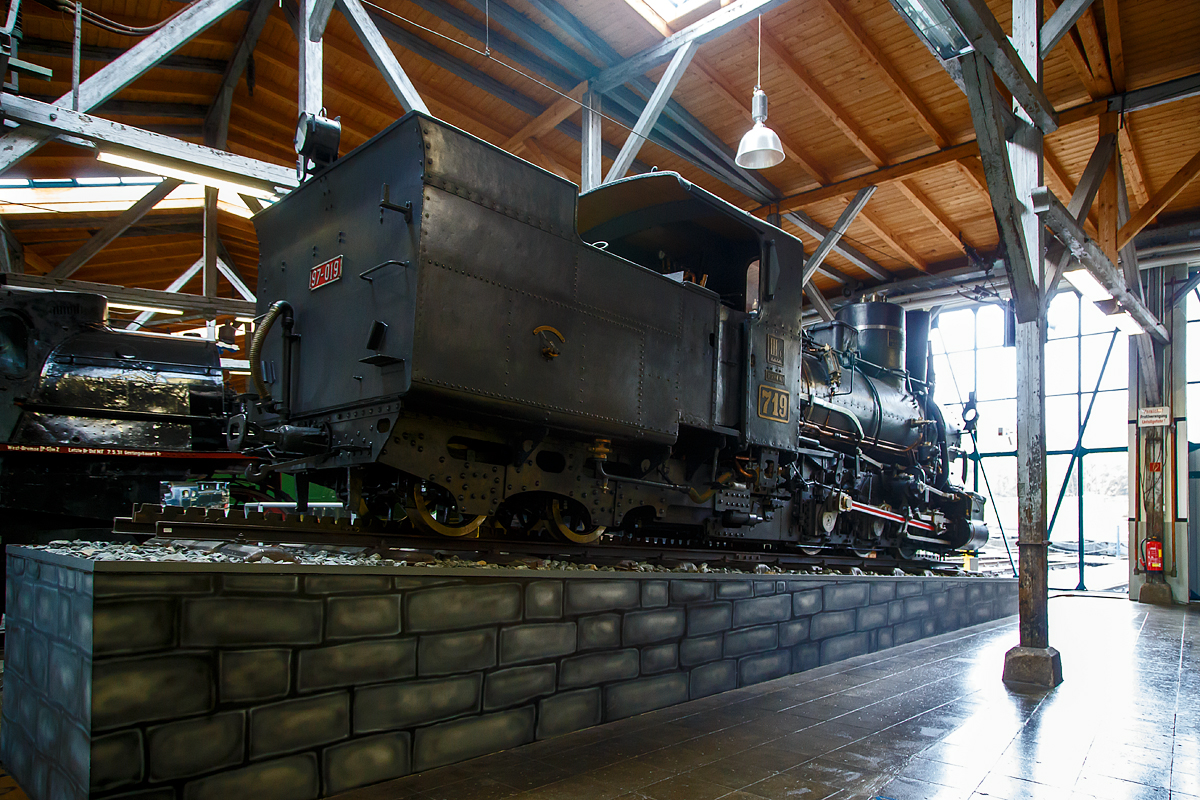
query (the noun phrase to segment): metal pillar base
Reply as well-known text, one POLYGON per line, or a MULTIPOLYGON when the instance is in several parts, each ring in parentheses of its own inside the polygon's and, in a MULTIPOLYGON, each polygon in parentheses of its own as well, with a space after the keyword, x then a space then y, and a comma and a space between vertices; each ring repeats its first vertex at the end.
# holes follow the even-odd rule
POLYGON ((1172 605, 1174 601, 1171 588, 1168 584, 1147 582, 1140 587, 1138 598, 1138 602, 1145 603, 1163 605, 1172 605))
POLYGON ((1054 647, 1038 648, 1018 647, 1009 650, 1005 656, 1003 679, 1005 683, 1030 685, 1048 689, 1053 688, 1063 681, 1060 653, 1054 647))

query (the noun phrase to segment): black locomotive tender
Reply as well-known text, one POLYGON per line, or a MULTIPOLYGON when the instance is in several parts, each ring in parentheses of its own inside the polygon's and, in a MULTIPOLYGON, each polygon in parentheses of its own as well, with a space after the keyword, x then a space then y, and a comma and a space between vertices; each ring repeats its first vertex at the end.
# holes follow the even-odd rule
POLYGON ((833 323, 801 329, 803 245, 798 239, 668 172, 632 177, 577 196, 576 186, 433 118, 408 115, 254 218, 260 241, 259 325, 249 353, 258 394, 229 425, 230 444, 266 456, 274 469, 296 474, 302 509, 308 480, 338 487, 356 513, 409 520, 420 531, 454 536, 547 533, 584 544, 608 534, 708 541, 743 540, 752 547, 943 553, 980 548, 987 538, 982 499, 950 481, 959 438, 933 401, 928 349, 929 315, 879 301, 848 305, 833 323))

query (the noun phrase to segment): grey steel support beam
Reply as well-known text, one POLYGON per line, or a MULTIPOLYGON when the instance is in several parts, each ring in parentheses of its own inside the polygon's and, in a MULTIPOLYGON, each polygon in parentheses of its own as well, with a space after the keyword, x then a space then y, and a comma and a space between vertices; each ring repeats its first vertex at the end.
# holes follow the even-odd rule
MULTIPOLYGON (((802 283, 807 289, 812 278, 824 260, 833 249, 837 242, 845 233, 849 226, 865 206, 876 190, 877 186, 869 186, 859 191, 843 211, 832 229, 826 234, 805 264, 802 273, 802 283)), ((811 293, 817 294, 815 287, 811 293)))
MULTIPOLYGON (((203 263, 201 258, 194 263, 167 290, 155 290, 65 279, 52 279, 47 276, 7 274, 0 277, 0 284, 14 287, 99 293, 116 302, 126 302, 169 309, 211 318, 224 315, 254 317, 255 305, 249 301, 230 298, 209 298, 193 294, 181 293, 180 289, 201 271, 203 263)), ((127 324, 127 329, 135 330, 145 322, 133 322, 127 324)), ((144 312, 148 319, 154 313, 144 312)))
POLYGON ((335 4, 336 0, 314 0, 308 13, 307 25, 309 42, 320 42, 335 4))
MULTIPOLYGON (((880 281, 892 281, 894 276, 872 259, 844 241, 839 239, 834 247, 835 251, 868 274, 880 281)), ((790 221, 802 230, 817 239, 822 240, 831 230, 822 225, 801 210, 782 214, 783 218, 790 221)), ((850 283, 855 279, 827 265, 822 265, 817 271, 843 283, 850 283)))
MULTIPOLYGON (((943 0, 954 19, 975 48, 976 54, 986 58, 998 76, 1037 127, 1044 133, 1053 133, 1058 126, 1055 110, 1042 89, 1039 78, 1033 74, 997 21, 984 0, 943 0)), ((964 74, 968 66, 963 63, 964 74)))
POLYGON ((241 38, 224 71, 222 82, 216 93, 204 123, 206 145, 220 149, 225 149, 228 137, 228 128, 234 93, 264 27, 273 5, 272 0, 254 0, 241 38))
POLYGON ((218 253, 218 228, 217 207, 218 189, 206 186, 204 190, 203 223, 203 294, 207 297, 216 297, 218 286, 218 271, 217 267, 218 253))
MULTIPOLYGON (((323 106, 323 45, 319 38, 315 42, 311 37, 309 29, 311 10, 315 0, 298 0, 299 5, 293 16, 298 49, 298 113, 320 114, 323 106)), ((292 6, 288 3, 282 3, 285 12, 292 11, 292 6)))
POLYGON ((58 264, 47 276, 53 278, 68 278, 89 261, 109 244, 120 236, 180 185, 182 181, 168 178, 153 187, 130 207, 104 225, 84 244, 58 264))
MULTIPOLYGON (((1082 225, 1086 218, 1104 177, 1111 159, 1116 151, 1117 135, 1109 134, 1100 138, 1086 166, 1082 176, 1066 208, 1078 224, 1082 225)), ((1063 273, 1070 261, 1070 253, 1059 242, 1058 245, 1049 249, 1046 260, 1052 267, 1045 284, 1047 301, 1054 296, 1063 273)))
MULTIPOLYGON (((243 0, 196 0, 171 18, 170 22, 137 43, 121 56, 99 70, 80 84, 79 107, 81 111, 91 110, 120 91, 187 42, 239 6, 243 0)), ((55 134, 42 130, 28 130, 19 128, 0 137, 0 174, 52 138, 55 134)), ((57 99, 56 105, 68 105, 72 99, 70 92, 57 99)))
POLYGON ((816 286, 809 283, 804 286, 804 293, 813 307, 824 322, 829 322, 835 320, 835 315, 832 308, 827 300, 816 286))
POLYGON ((598 187, 602 182, 602 150, 603 140, 601 135, 602 109, 602 96, 597 92, 593 91, 590 86, 583 97, 581 143, 581 191, 588 191, 598 187))
POLYGON ((198 170, 227 175, 233 181, 274 191, 279 187, 293 188, 299 183, 293 169, 164 136, 132 126, 119 124, 90 115, 4 93, 0 98, 0 109, 10 118, 56 133, 63 133, 145 156, 153 160, 171 160, 198 170))
POLYGON ((1042 309, 1041 290, 1038 284, 1041 269, 1034 271, 1025 239, 1023 224, 1024 205, 1018 197, 1004 132, 1001 102, 993 80, 993 71, 988 61, 977 53, 971 53, 960 59, 972 117, 1003 252, 1018 321, 1031 322, 1039 317, 1042 309))
MULTIPOLYGON (((1142 291, 1141 278, 1136 248, 1133 238, 1119 251, 1119 257, 1127 285, 1132 292, 1140 298, 1144 299, 1142 291)), ((1117 161, 1117 184, 1118 192, 1117 225, 1118 229, 1128 221, 1131 215, 1128 197, 1128 191, 1119 151, 1116 155, 1117 161)))
POLYGON ((1041 29, 1040 56, 1043 60, 1077 22, 1090 6, 1093 0, 1065 0, 1044 24, 1041 29))
POLYGON ((624 177, 675 88, 686 70, 698 48, 698 43, 688 42, 676 50, 667 68, 612 165, 605 179, 605 184, 624 177))
POLYGON ((1107 257, 1100 246, 1083 231, 1069 212, 1047 188, 1041 187, 1032 193, 1033 208, 1048 228, 1066 245, 1072 257, 1091 273, 1098 281, 1158 344, 1168 344, 1169 336, 1166 329, 1141 300, 1128 286, 1124 275, 1107 257))
POLYGON ((654 67, 671 59, 677 50, 690 43, 698 45, 715 38, 751 19, 784 4, 788 0, 735 0, 727 5, 714 11, 695 23, 616 65, 609 67, 596 76, 596 86, 599 91, 606 92, 643 75, 654 67))
MULTIPOLYGON (((337 4, 382 74, 385 81, 404 109, 430 114, 429 110, 388 45, 380 31, 359 0, 337 0, 337 4)), ((313 33, 310 29, 309 33, 310 39, 313 33)))

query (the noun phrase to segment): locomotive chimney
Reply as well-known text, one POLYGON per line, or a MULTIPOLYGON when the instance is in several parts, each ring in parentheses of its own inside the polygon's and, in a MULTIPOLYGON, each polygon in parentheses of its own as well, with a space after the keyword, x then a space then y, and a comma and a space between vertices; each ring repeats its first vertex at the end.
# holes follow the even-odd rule
POLYGON ((913 380, 925 383, 927 379, 928 347, 931 318, 930 312, 923 310, 908 310, 905 314, 906 336, 906 369, 913 380))
POLYGON ((860 358, 877 367, 890 370, 902 370, 905 366, 905 311, 900 305, 886 302, 863 302, 843 306, 837 313, 836 318, 858 330, 858 348, 860 358))

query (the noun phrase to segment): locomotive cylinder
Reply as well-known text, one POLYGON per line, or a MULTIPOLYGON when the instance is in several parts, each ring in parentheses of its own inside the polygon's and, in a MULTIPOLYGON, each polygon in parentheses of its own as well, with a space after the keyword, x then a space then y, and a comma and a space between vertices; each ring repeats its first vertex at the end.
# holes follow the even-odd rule
POLYGON ((890 370, 902 370, 905 366, 905 310, 897 304, 882 302, 863 302, 844 306, 837 312, 836 319, 852 326, 858 331, 857 343, 860 357, 871 365, 890 370))

